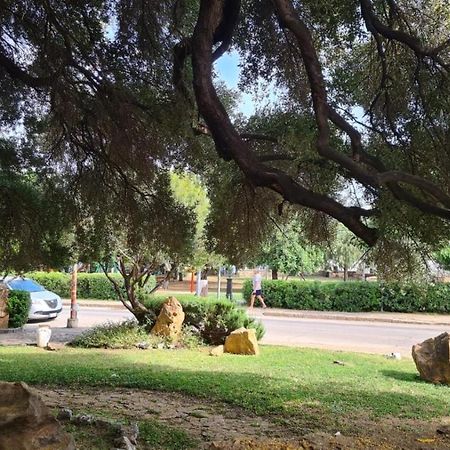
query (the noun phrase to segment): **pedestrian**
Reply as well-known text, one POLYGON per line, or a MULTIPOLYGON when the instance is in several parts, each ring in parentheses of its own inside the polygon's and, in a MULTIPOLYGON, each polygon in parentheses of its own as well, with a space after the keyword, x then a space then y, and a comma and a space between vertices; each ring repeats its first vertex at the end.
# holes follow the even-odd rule
POLYGON ((253 308, 255 299, 255 297, 260 301, 263 308, 267 307, 262 296, 262 286, 261 288, 262 281, 262 277, 259 270, 257 268, 254 272, 253 281, 252 279, 253 285, 253 290, 251 296, 250 304, 250 308, 253 308))

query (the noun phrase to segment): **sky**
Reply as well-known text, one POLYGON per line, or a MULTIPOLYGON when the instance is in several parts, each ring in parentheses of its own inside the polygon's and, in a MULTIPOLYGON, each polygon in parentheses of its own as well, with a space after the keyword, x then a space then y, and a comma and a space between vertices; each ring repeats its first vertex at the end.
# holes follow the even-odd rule
MULTIPOLYGON (((238 83, 241 71, 239 64, 239 55, 235 50, 230 52, 226 53, 216 61, 215 66, 219 79, 223 81, 228 88, 238 90, 238 83)), ((240 105, 240 112, 248 117, 254 114, 256 106, 252 94, 241 92, 240 105)))

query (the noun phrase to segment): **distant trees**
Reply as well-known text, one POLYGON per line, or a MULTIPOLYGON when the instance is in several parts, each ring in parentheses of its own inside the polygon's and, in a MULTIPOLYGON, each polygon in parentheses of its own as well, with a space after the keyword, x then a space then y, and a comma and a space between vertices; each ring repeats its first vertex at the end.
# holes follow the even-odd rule
POLYGON ((298 223, 294 222, 290 222, 281 228, 274 228, 273 233, 261 246, 260 253, 256 258, 257 264, 266 265, 272 270, 272 278, 277 280, 279 272, 283 273, 286 279, 290 276, 295 276, 313 272, 324 266, 324 253, 319 247, 308 244, 298 227, 298 223))

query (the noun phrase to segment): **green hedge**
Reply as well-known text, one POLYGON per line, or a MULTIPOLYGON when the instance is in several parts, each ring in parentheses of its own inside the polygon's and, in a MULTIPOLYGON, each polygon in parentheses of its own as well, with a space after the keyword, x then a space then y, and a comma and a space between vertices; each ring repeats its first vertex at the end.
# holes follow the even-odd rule
POLYGON ((18 290, 10 290, 8 296, 7 303, 8 307, 9 317, 8 328, 17 328, 21 327, 27 323, 31 302, 30 296, 29 292, 18 290))
MULTIPOLYGON (((348 282, 323 282, 264 280, 262 284, 264 298, 267 306, 289 309, 331 311, 362 312, 375 311, 410 312, 450 313, 450 284, 439 283, 419 284, 360 282, 356 281, 348 282)), ((244 283, 243 290, 244 298, 248 301, 252 291, 252 282, 248 280, 244 283)))
MULTIPOLYGON (((78 273, 77 294, 78 298, 82 299, 117 300, 117 296, 115 292, 112 284, 104 274, 98 273, 78 273)), ((33 272, 26 275, 49 290, 64 298, 70 298, 70 285, 71 275, 66 273, 56 272, 33 272)), ((118 274, 110 274, 118 283, 122 283, 122 277, 118 274)), ((155 281, 152 278, 149 282, 150 285, 154 285, 155 281)))
MULTIPOLYGON (((223 344, 226 337, 233 331, 241 327, 252 328, 256 330, 257 340, 261 339, 265 332, 262 324, 247 316, 246 312, 234 303, 228 300, 218 300, 203 298, 199 298, 192 296, 176 296, 182 306, 185 313, 185 319, 184 324, 190 326, 195 327, 198 331, 201 337, 206 343, 216 345, 223 344)), ((148 296, 142 300, 145 305, 152 313, 152 317, 157 317, 161 309, 162 304, 168 296, 148 296)))

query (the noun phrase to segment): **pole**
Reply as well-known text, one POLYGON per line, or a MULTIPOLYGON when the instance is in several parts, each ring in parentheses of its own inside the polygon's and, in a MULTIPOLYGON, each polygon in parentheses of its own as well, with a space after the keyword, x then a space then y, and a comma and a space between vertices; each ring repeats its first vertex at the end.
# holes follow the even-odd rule
POLYGON ((201 289, 201 271, 197 271, 196 278, 196 296, 199 297, 200 297, 201 289))
POLYGON ((193 293, 194 291, 194 272, 192 269, 191 273, 190 288, 190 292, 193 293))
POLYGON ((221 268, 220 266, 218 270, 218 274, 217 291, 217 299, 220 299, 221 280, 221 268))
POLYGON ((71 304, 70 317, 67 321, 67 328, 78 328, 78 320, 77 313, 78 309, 77 300, 77 277, 78 265, 76 262, 73 266, 71 278, 71 304))

